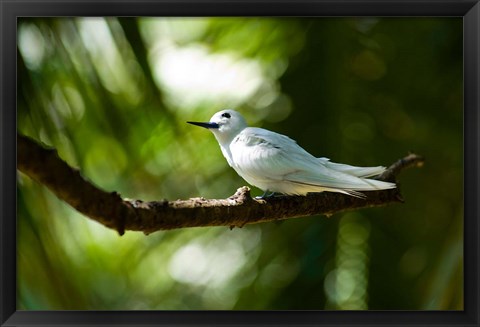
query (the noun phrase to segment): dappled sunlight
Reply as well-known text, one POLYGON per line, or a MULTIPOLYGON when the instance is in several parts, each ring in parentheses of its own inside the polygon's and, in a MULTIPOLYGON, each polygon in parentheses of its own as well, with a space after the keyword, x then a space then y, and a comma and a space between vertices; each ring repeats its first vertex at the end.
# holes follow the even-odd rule
POLYGON ((209 242, 204 241, 192 241, 176 251, 173 255, 169 265, 169 272, 172 278, 180 282, 195 285, 201 285, 211 288, 222 288, 246 265, 247 255, 252 255, 252 251, 259 244, 261 235, 260 229, 254 227, 241 231, 225 231, 215 239, 209 242))
POLYGON ((36 25, 32 24, 25 24, 21 25, 18 31, 18 46, 26 65, 30 69, 35 70, 39 68, 43 61, 45 56, 46 48, 45 40, 42 33, 36 25))
POLYGON ((125 67, 127 64, 122 58, 109 30, 107 23, 104 18, 88 18, 78 20, 79 29, 83 42, 90 54, 94 65, 104 86, 110 91, 114 93, 124 93, 130 101, 132 105, 138 104, 141 94, 137 84, 133 83, 133 79, 131 75, 125 67))
POLYGON ((258 278, 255 284, 255 288, 258 293, 268 292, 268 291, 281 289, 290 283, 297 275, 299 271, 299 261, 292 258, 289 258, 285 255, 279 254, 278 256, 274 257, 272 261, 268 263, 260 273, 258 278))
MULTIPOLYGON (((76 212, 43 186, 21 173, 17 174, 18 308, 24 310, 369 310, 463 309, 463 103, 462 18, 381 18, 377 17, 317 18, 217 17, 29 18, 18 18, 18 73, 17 124, 19 132, 57 150, 59 156, 94 185, 125 198, 147 201, 184 199, 189 197, 226 198, 246 183, 226 162, 215 138, 208 130, 192 127, 186 121, 208 121, 215 112, 228 107, 240 111, 249 124, 285 134, 316 156, 360 166, 387 165, 411 150, 427 158, 424 168, 402 174, 399 181, 405 200, 404 204, 333 215, 256 224, 233 229, 217 227, 187 228, 151 233, 127 231, 123 236, 76 212)), ((261 195, 260 190, 252 187, 252 195, 261 195)))
POLYGON ((157 42, 161 42, 163 40, 170 40, 178 44, 185 44, 200 41, 206 32, 211 20, 200 17, 183 17, 185 18, 178 17, 162 18, 162 19, 146 17, 139 22, 141 31, 146 41, 154 50, 157 45, 157 42))
POLYGON ((260 86, 264 78, 259 63, 252 60, 243 59, 227 53, 223 54, 210 53, 206 47, 201 45, 192 45, 188 47, 178 48, 172 45, 156 51, 152 56, 152 64, 158 84, 170 92, 170 97, 174 99, 175 106, 183 110, 191 109, 195 103, 204 103, 212 105, 216 103, 228 103, 232 106, 238 105, 253 95, 260 86))
POLYGON ((200 244, 188 244, 177 251, 173 256, 169 268, 170 276, 179 282, 197 285, 205 285, 209 287, 221 287, 226 281, 230 280, 232 276, 244 263, 246 259, 240 246, 236 244, 226 244, 219 248, 205 247, 200 244))
POLYGON ((369 249, 368 240, 370 232, 370 226, 368 222, 361 214, 347 214, 340 220, 337 244, 337 251, 335 263, 335 269, 329 272, 325 279, 325 289, 328 300, 326 308, 331 309, 358 310, 368 309, 368 294, 367 292, 368 280, 369 249))
POLYGON ((67 86, 62 86, 58 84, 55 84, 52 89, 52 97, 56 108, 60 113, 64 119, 71 120, 77 122, 81 120, 84 114, 85 110, 85 105, 81 95, 75 88, 67 86))

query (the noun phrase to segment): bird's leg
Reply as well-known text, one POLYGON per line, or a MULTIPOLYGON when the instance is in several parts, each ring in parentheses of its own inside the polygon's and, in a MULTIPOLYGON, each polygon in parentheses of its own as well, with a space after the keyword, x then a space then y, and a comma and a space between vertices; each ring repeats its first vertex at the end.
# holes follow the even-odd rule
POLYGON ((267 197, 267 193, 270 191, 266 190, 261 196, 256 196, 255 199, 258 200, 262 200, 266 198, 267 197))
POLYGON ((270 192, 272 193, 268 194, 269 192, 268 188, 264 193, 260 196, 255 197, 255 199, 260 200, 262 200, 273 197, 275 194, 275 192, 270 192))

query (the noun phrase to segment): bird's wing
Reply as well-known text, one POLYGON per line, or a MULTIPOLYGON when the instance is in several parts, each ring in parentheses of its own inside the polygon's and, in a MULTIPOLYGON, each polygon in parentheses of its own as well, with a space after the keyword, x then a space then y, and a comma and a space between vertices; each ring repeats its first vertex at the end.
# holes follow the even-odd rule
POLYGON ((371 179, 362 178, 352 175, 336 171, 323 167, 324 169, 319 169, 316 171, 303 171, 295 172, 286 176, 285 179, 293 182, 306 185, 354 191, 365 191, 395 188, 395 184, 371 179), (322 173, 318 174, 318 170, 322 170, 322 173))
POLYGON ((316 159, 302 148, 297 145, 295 141, 283 135, 259 128, 250 127, 245 129, 231 142, 230 147, 233 159, 236 166, 242 170, 250 173, 255 176, 262 176, 266 178, 277 180, 282 180, 284 176, 293 172, 299 169, 296 158, 303 158, 312 160, 316 159))
POLYGON ((331 162, 330 159, 323 157, 319 158, 316 159, 330 169, 356 176, 358 177, 365 178, 376 176, 382 174, 386 169, 386 167, 382 166, 366 167, 362 167, 354 166, 346 164, 342 164, 331 162))
POLYGON ((316 158, 299 146, 295 141, 284 135, 258 128, 246 128, 231 143, 232 154, 235 163, 242 173, 273 180, 282 181, 321 187, 354 190, 371 190, 385 187, 381 182, 366 180, 349 173, 329 168, 328 164, 335 165, 346 170, 348 165, 334 164, 329 162, 328 158, 316 158))
POLYGON ((332 169, 336 171, 345 173, 359 177, 363 178, 367 178, 380 175, 384 172, 386 168, 382 166, 366 167, 361 167, 353 166, 345 164, 341 164, 330 162, 325 163, 326 168, 332 169))

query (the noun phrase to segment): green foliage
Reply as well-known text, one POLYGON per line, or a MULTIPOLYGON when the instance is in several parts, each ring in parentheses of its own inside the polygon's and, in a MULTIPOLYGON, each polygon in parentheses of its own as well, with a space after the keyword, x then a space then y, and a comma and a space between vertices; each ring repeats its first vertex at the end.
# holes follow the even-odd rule
POLYGON ((151 309, 166 310, 193 309, 463 309, 463 145, 462 18, 372 18, 67 18, 55 19, 23 18, 18 20, 18 130, 59 150, 60 156, 96 185, 129 198, 151 200, 194 197, 225 198, 245 183, 227 164, 210 132, 184 123, 188 121, 207 121, 214 112, 227 107, 241 110, 252 125, 262 126, 288 135, 313 154, 352 165, 388 165, 411 150, 428 158, 424 169, 406 171, 399 179, 406 204, 336 215, 328 219, 317 217, 248 226, 241 229, 199 228, 155 233, 149 236, 129 231, 123 237, 84 217, 53 196, 46 188, 19 173, 18 180, 18 309, 151 309))

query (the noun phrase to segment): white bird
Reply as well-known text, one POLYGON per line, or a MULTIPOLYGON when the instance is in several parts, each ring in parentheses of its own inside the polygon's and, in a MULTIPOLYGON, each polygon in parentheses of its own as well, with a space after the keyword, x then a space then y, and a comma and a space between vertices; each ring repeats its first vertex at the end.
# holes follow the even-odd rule
POLYGON ((293 140, 286 136, 262 128, 248 127, 244 118, 236 111, 228 109, 217 112, 213 115, 209 122, 186 122, 206 128, 213 132, 228 163, 239 175, 249 183, 265 191, 261 198, 267 197, 268 192, 281 193, 291 195, 305 195, 312 192, 336 192, 364 198, 364 194, 358 191, 367 191, 389 189, 395 188, 396 184, 367 178, 382 174, 386 168, 381 166, 373 167, 358 167, 330 162, 329 158, 316 158, 301 147, 293 140))

